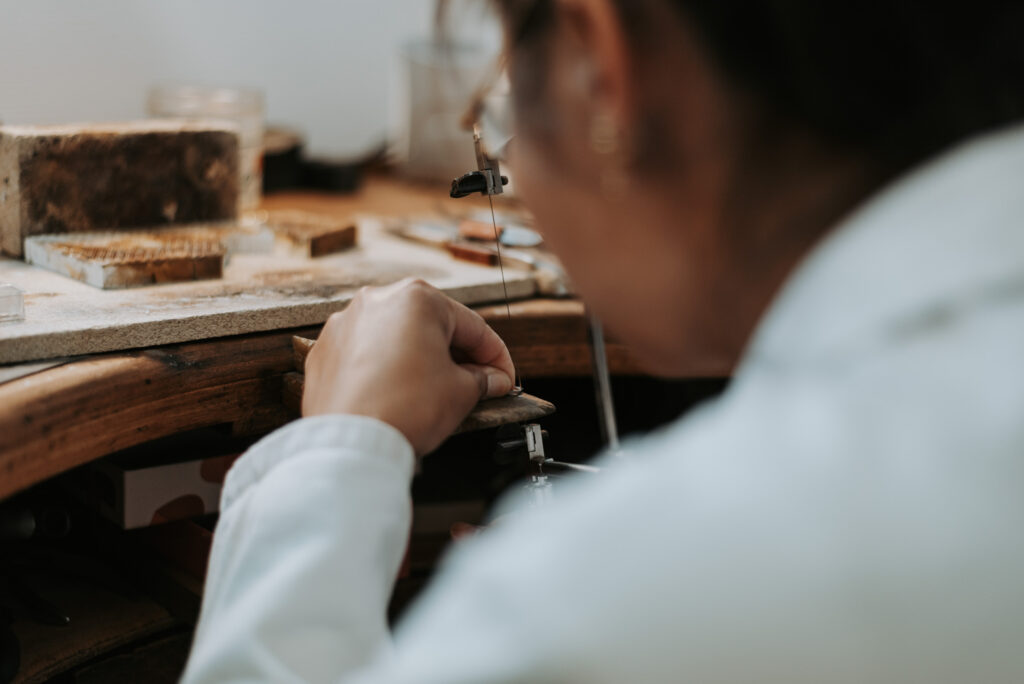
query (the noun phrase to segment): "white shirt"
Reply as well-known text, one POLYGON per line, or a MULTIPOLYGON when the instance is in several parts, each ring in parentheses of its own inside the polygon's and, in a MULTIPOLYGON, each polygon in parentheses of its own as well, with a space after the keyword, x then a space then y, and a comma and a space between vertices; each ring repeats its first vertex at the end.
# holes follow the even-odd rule
POLYGON ((881 192, 830 234, 797 270, 766 315, 728 392, 683 421, 629 445, 630 459, 603 462, 604 472, 562 484, 553 503, 459 545, 427 592, 391 636, 384 610, 409 534, 413 451, 397 430, 371 419, 343 416, 303 419, 266 438, 237 463, 227 479, 198 632, 185 682, 409 682, 446 684, 512 682, 1024 683, 1024 129, 1016 129, 960 147, 881 192))

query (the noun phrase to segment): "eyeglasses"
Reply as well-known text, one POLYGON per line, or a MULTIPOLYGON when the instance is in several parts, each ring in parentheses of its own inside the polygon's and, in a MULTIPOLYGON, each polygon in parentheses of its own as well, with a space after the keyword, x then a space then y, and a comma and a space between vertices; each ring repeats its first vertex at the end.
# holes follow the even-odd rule
POLYGON ((510 27, 506 34, 510 37, 504 51, 493 62, 473 94, 461 122, 463 129, 472 130, 480 136, 485 151, 490 158, 504 160, 508 145, 514 137, 514 116, 511 98, 511 89, 507 73, 508 57, 511 51, 522 42, 537 19, 541 9, 546 8, 549 0, 534 0, 523 12, 515 27, 510 27))
POLYGON ((507 147, 514 136, 513 112, 506 67, 507 59, 504 54, 496 59, 472 95, 468 106, 460 121, 464 129, 473 131, 480 136, 482 145, 487 155, 495 159, 504 160, 507 147))

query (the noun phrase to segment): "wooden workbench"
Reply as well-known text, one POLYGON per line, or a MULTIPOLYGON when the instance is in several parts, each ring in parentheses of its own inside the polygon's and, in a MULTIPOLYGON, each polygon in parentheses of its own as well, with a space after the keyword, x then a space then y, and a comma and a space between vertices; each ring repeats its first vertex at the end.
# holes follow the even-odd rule
MULTIPOLYGON (((190 429, 226 424, 239 434, 261 434, 291 419, 281 405, 282 374, 292 370, 291 337, 296 334, 315 336, 316 327, 302 327, 88 356, 0 384, 0 499, 89 461, 137 444, 190 429)), ((506 341, 523 377, 582 376, 591 373, 582 303, 570 300, 531 300, 512 303, 510 321, 502 304, 476 307, 506 341)), ((393 215, 435 210, 446 194, 442 188, 410 186, 389 179, 371 178, 361 192, 351 197, 293 193, 266 198, 266 209, 293 208, 344 215, 360 212, 393 215)), ((721 377, 730 373, 731 359, 695 359, 689 377, 721 377)), ((623 347, 613 344, 608 348, 612 374, 638 374, 640 370, 623 347)))

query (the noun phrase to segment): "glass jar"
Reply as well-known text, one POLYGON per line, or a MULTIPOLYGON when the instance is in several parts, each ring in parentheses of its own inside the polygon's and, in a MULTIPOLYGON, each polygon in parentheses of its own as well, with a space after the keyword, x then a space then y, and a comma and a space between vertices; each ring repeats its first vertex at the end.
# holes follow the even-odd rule
POLYGON ((162 85, 151 90, 147 100, 147 111, 150 116, 161 118, 194 119, 220 119, 235 122, 239 129, 239 210, 244 211, 258 209, 262 187, 262 166, 264 119, 264 96, 258 91, 216 87, 181 85, 162 85))
POLYGON ((0 323, 9 322, 15 322, 24 320, 24 301, 23 292, 18 288, 12 285, 5 283, 0 283, 0 323))

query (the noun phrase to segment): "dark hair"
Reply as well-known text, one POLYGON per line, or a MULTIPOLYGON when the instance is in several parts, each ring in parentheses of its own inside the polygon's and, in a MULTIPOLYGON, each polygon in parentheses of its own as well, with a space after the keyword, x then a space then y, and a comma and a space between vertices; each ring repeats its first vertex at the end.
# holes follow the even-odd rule
MULTIPOLYGON (((970 135, 1024 119, 1024 2, 1017 0, 975 0, 969 3, 940 0, 892 0, 886 3, 831 0, 614 0, 635 45, 650 40, 655 13, 668 7, 687 23, 727 83, 766 115, 810 133, 831 145, 855 151, 888 166, 903 165, 928 155, 970 135)), ((554 16, 554 0, 498 0, 509 27, 515 59, 538 60, 537 50, 554 16)), ((536 73, 537 63, 526 68, 536 73)))

